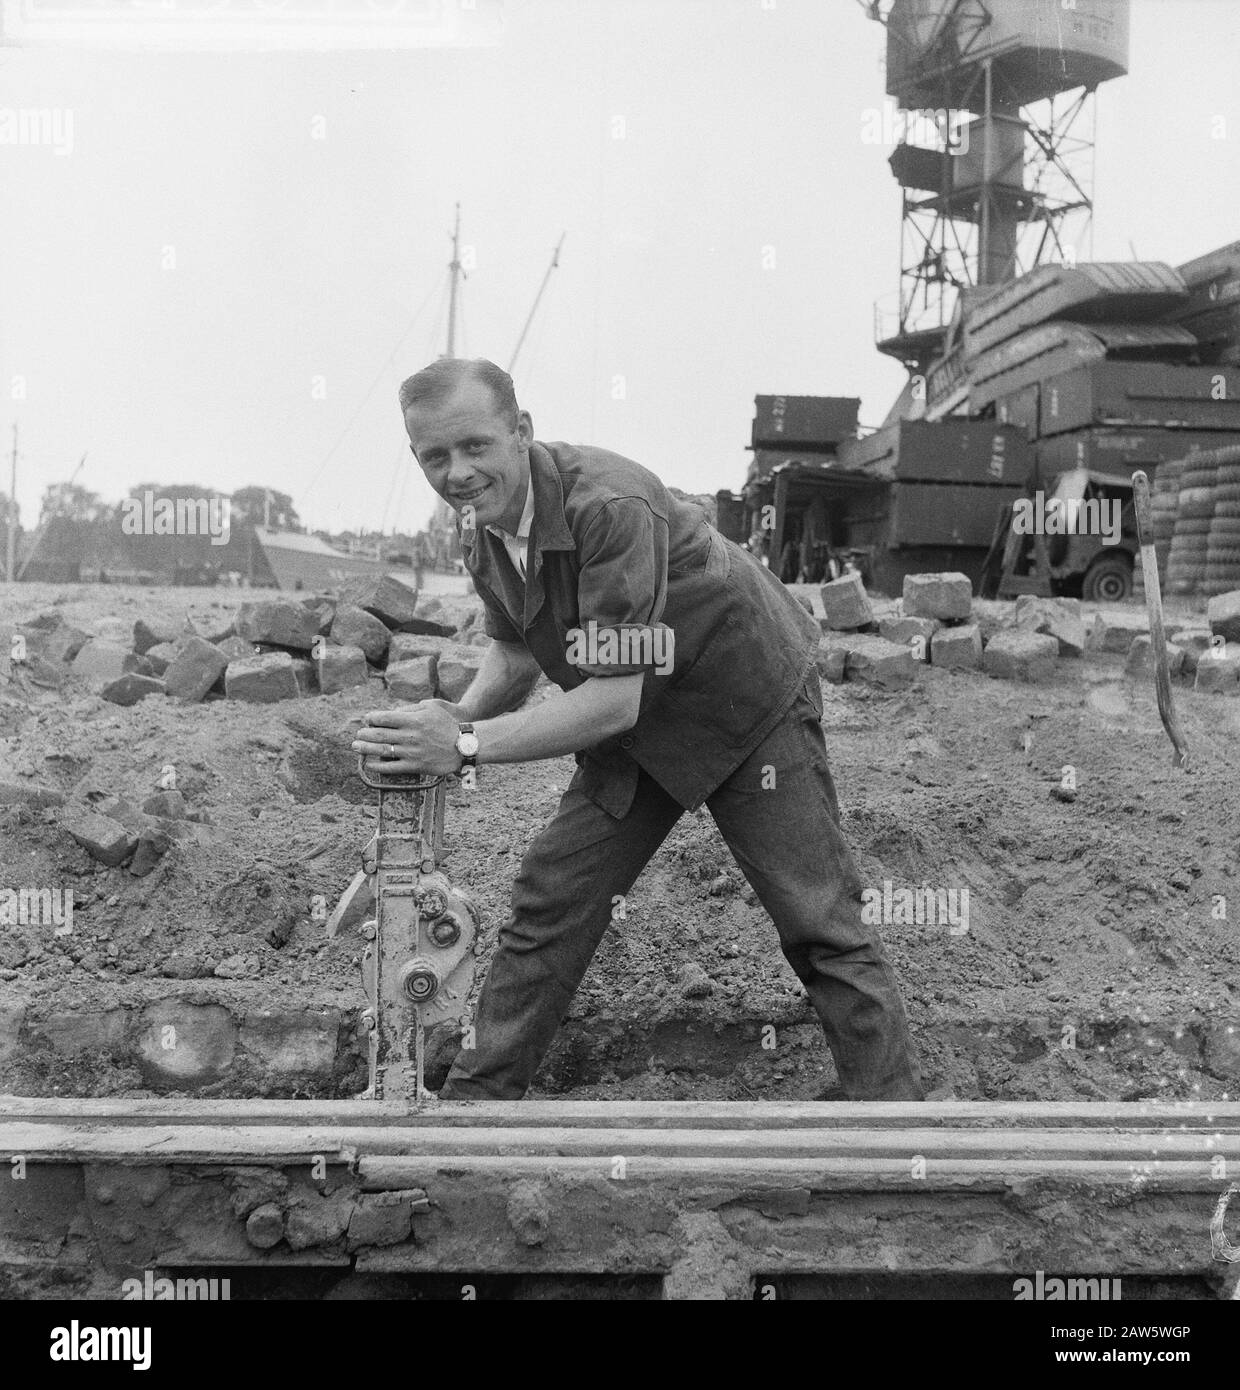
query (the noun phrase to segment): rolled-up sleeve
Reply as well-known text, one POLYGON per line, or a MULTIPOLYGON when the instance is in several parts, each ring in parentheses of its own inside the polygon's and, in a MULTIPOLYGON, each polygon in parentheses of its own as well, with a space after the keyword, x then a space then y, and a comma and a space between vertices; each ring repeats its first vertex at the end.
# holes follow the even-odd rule
POLYGON ((621 497, 605 503, 592 519, 579 545, 578 609, 581 629, 570 637, 569 662, 586 675, 611 676, 635 674, 651 669, 670 673, 673 656, 673 635, 661 620, 666 602, 669 536, 667 523, 640 497, 621 497))

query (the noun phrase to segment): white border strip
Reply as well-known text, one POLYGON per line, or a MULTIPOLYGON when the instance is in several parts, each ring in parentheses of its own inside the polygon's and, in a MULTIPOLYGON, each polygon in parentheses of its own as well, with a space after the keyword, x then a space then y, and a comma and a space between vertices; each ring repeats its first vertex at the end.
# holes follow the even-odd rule
POLYGON ((179 10, 177 0, 106 0, 96 7, 44 6, 37 0, 0 0, 0 46, 173 52, 405 49, 497 46, 504 34, 503 0, 242 0, 190 0, 179 10))

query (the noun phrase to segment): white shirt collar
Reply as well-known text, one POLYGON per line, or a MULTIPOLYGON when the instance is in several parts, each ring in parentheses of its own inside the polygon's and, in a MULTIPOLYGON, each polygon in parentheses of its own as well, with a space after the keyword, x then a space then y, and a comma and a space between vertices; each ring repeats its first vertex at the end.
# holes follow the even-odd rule
POLYGON ((516 536, 495 525, 488 525, 487 529, 500 538, 505 549, 512 563, 523 581, 526 577, 528 562, 528 554, 534 509, 532 477, 528 481, 525 501, 516 536))
MULTIPOLYGON (((516 533, 516 540, 528 541, 531 531, 534 512, 534 496, 531 475, 527 480, 527 485, 525 501, 522 513, 516 533)), ((491 524, 486 529, 502 537, 506 537, 512 535, 497 525, 491 524)))

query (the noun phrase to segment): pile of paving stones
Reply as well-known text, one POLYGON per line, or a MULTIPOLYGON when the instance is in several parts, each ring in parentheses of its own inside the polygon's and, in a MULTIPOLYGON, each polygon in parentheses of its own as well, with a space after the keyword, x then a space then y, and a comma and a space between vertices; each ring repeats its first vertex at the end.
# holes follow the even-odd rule
MULTIPOLYGON (((1171 674, 1191 678, 1195 689, 1216 693, 1240 695, 1240 589, 1211 597, 1208 601, 1205 626, 1188 627, 1171 632, 1167 645, 1171 674)), ((1131 674, 1148 676, 1153 666, 1148 633, 1136 636, 1129 649, 1126 667, 1131 674)))
MULTIPOLYGON (((242 603, 226 630, 206 636, 188 621, 179 633, 141 619, 133 624, 131 639, 120 621, 103 620, 91 636, 52 610, 13 630, 7 657, 8 675, 48 688, 86 686, 117 705, 130 706, 156 696, 184 704, 221 699, 263 704, 311 695, 329 695, 380 681, 397 700, 459 699, 476 674, 486 641, 476 609, 460 630, 434 619, 443 609, 435 599, 419 603, 417 593, 392 577, 352 581, 335 597, 276 597, 242 603)), ((138 877, 150 875, 177 840, 195 834, 195 823, 208 823, 208 816, 188 806, 180 790, 159 791, 138 806, 99 790, 69 802, 52 788, 0 782, 0 804, 23 803, 52 816, 95 861, 138 877)))
MULTIPOLYGON (((1240 695, 1240 589, 1210 598, 1204 623, 1171 629, 1166 640, 1170 676, 1191 683, 1196 691, 1240 695)), ((1124 656, 1126 674, 1139 679, 1153 679, 1153 654, 1147 619, 1142 612, 1099 614, 1089 635, 1088 651, 1124 656)))
POLYGON ((152 696, 166 696, 187 704, 220 697, 263 704, 315 694, 329 695, 380 679, 397 699, 459 698, 477 672, 485 639, 476 611, 460 631, 433 618, 441 609, 436 599, 419 602, 417 593, 391 576, 350 581, 337 597, 275 598, 243 603, 226 630, 207 636, 188 623, 179 633, 142 620, 135 622, 131 641, 91 635, 69 624, 54 610, 15 630, 18 653, 11 661, 38 685, 59 687, 72 677, 84 681, 112 703, 128 707, 152 696))
MULTIPOLYGON (((981 671, 996 678, 1037 683, 1053 677, 1060 659, 1110 655, 1124 656, 1126 673, 1137 678, 1153 678, 1152 648, 1147 615, 1139 610, 1097 613, 1087 628, 1079 599, 1022 595, 998 620, 975 613, 968 577, 958 573, 908 575, 900 603, 876 604, 865 591, 859 575, 850 573, 821 587, 823 630, 816 662, 820 673, 829 682, 859 681, 895 690, 912 684, 922 664, 952 670, 981 671)), ((1240 694, 1240 589, 1210 598, 1205 623, 1171 630, 1167 643, 1170 672, 1202 691, 1240 694)))
POLYGON ((883 614, 877 613, 858 575, 853 572, 822 586, 823 630, 818 657, 819 671, 828 682, 855 680, 895 689, 913 683, 920 665, 963 671, 982 670, 998 678, 1035 682, 1051 677, 1060 656, 1080 656, 1087 640, 1078 600, 1021 596, 1003 628, 985 627, 974 617, 971 581, 962 573, 921 574, 905 576, 902 600, 883 614))

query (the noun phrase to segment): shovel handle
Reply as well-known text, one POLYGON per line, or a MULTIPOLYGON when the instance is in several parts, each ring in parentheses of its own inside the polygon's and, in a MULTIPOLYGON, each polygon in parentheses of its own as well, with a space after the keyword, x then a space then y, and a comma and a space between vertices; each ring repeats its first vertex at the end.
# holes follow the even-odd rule
POLYGON ((1187 745, 1175 715, 1172 697, 1157 560, 1154 544, 1149 478, 1144 471, 1138 470, 1133 475, 1134 506, 1145 589, 1157 701, 1161 720, 1173 747, 1173 766, 1183 768, 1187 765, 1187 745))

